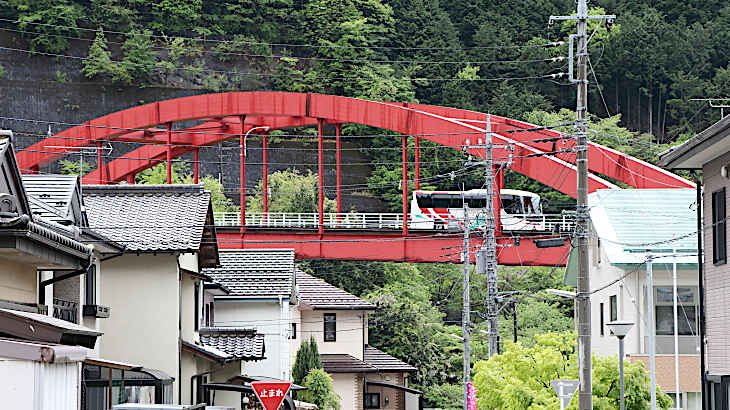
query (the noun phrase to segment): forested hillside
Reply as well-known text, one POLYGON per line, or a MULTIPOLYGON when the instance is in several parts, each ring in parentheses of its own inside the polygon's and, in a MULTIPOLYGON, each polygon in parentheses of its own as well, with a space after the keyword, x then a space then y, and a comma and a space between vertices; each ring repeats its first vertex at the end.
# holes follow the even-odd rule
MULTIPOLYGON (((100 95, 108 90, 179 89, 183 93, 234 90, 272 90, 326 93, 377 100, 408 101, 473 109, 551 126, 574 118, 575 87, 557 74, 567 72, 567 36, 575 28, 567 24, 547 28, 548 16, 573 13, 575 5, 573 0, 151 0, 0 0, 0 53, 6 66, 0 65, 0 80, 21 76, 5 63, 16 56, 55 65, 72 60, 77 72, 57 70, 53 82, 99 84, 100 95)), ((726 0, 594 0, 588 4, 597 11, 619 15, 611 30, 590 24, 590 85, 591 139, 652 162, 667 145, 685 139, 719 119, 720 112, 693 98, 729 97, 730 5, 726 0)), ((411 381, 426 392, 427 405, 449 408, 460 401, 460 332, 460 267, 452 265, 387 264, 363 262, 308 261, 301 267, 379 305, 370 322, 370 343, 420 368, 411 381)), ((503 310, 502 340, 512 340, 512 309, 516 310, 519 340, 529 345, 534 334, 572 329, 572 307, 538 290, 561 287, 562 268, 501 268, 500 291, 512 292, 506 300, 516 303, 503 310)), ((360 189, 399 210, 401 170, 387 164, 400 162, 399 140, 385 136, 354 141, 371 162, 368 186, 360 189)), ((463 173, 463 153, 424 142, 423 184, 447 190, 482 186, 480 172, 463 173)), ((506 174, 507 187, 534 190, 550 200, 550 212, 574 206, 568 198, 518 174, 506 174)), ((483 276, 474 275, 472 294, 477 329, 485 329, 483 276)), ((291 172, 272 176, 273 185, 313 190, 314 183, 291 183, 300 177, 291 172)), ((486 356, 485 336, 476 331, 471 352, 475 360, 486 356)), ((382 131, 349 125, 342 128, 345 135, 377 134, 382 131)), ((221 207, 234 209, 236 204, 219 195, 221 207)), ((285 212, 293 201, 281 196, 285 212)), ((153 170, 142 176, 154 181, 153 170)), ((313 175, 301 173, 304 182, 313 175)))

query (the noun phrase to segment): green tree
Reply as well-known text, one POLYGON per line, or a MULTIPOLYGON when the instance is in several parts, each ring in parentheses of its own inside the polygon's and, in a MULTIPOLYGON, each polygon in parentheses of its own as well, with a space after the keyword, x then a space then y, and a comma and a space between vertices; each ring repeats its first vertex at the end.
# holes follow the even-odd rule
POLYGON ((153 33, 149 30, 138 31, 133 29, 129 34, 122 46, 124 56, 118 67, 113 71, 114 75, 114 80, 128 84, 139 81, 148 80, 150 75, 158 68, 157 59, 158 53, 154 50, 154 45, 150 36, 153 33))
MULTIPOLYGON (((475 364, 474 369, 475 374, 474 381, 477 388, 478 404, 480 408, 507 408, 515 410, 554 410, 559 408, 559 401, 550 384, 551 379, 577 379, 577 364, 574 332, 566 333, 549 333, 535 336, 535 344, 531 347, 526 347, 519 343, 506 343, 503 352, 475 364)), ((605 410, 617 408, 619 399, 618 387, 618 366, 617 359, 595 357, 593 361, 593 409, 605 410)), ((628 410, 643 410, 649 408, 649 377, 642 363, 625 363, 626 405, 628 410)), ((672 405, 671 398, 657 388, 657 402, 660 408, 667 409, 672 405)), ((569 409, 577 409, 577 399, 574 399, 569 409)))
POLYGON ((11 2, 10 6, 14 6, 17 11, 18 27, 22 30, 28 32, 23 34, 29 42, 31 50, 40 52, 63 53, 69 46, 68 36, 73 37, 79 36, 78 22, 83 16, 83 8, 77 1, 65 0, 16 0, 11 2))
POLYGON ((108 48, 107 42, 103 31, 99 30, 97 33, 95 38, 89 49, 87 59, 83 61, 83 66, 81 70, 82 74, 88 78, 93 78, 99 75, 108 74, 113 74, 117 66, 111 61, 111 54, 108 48))
POLYGON ((322 367, 320 360, 317 343, 312 336, 310 339, 303 341, 296 354, 295 361, 292 370, 292 378, 294 383, 301 385, 305 382, 305 379, 312 369, 321 369, 322 367))
POLYGON ((308 389, 298 393, 298 397, 302 400, 316 405, 318 409, 325 410, 340 410, 340 397, 335 393, 332 378, 322 368, 313 368, 308 373, 302 384, 308 389))
POLYGON ((85 175, 94 169, 95 169, 96 165, 90 162, 84 160, 80 163, 79 161, 67 160, 61 160, 57 163, 60 165, 60 173, 66 175, 85 175))
MULTIPOLYGON (((309 171, 304 175, 294 168, 282 171, 277 171, 269 175, 268 182, 270 193, 268 201, 268 212, 309 213, 317 212, 318 202, 318 176, 309 171)), ((247 210, 251 212, 263 212, 263 201, 261 193, 263 189, 263 181, 258 181, 256 194, 247 198, 247 210)), ((336 204, 334 200, 325 198, 325 212, 336 212, 336 204)))

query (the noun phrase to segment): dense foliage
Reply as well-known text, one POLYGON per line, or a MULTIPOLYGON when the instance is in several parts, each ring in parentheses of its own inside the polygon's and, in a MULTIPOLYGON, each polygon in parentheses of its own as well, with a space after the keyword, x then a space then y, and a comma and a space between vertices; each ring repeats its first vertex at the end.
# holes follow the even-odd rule
POLYGON ((313 337, 310 338, 302 342, 296 354, 295 361, 292 370, 292 377, 295 384, 301 385, 305 382, 305 378, 309 375, 312 369, 322 369, 317 344, 313 337))
POLYGON ((297 398, 302 401, 316 405, 318 409, 325 410, 340 410, 341 406, 339 397, 336 393, 334 389, 333 381, 330 375, 320 368, 314 368, 309 371, 301 384, 308 389, 297 393, 297 398))
MULTIPOLYGON (((510 343, 506 344, 503 352, 475 365, 474 383, 478 390, 478 403, 480 408, 493 408, 523 410, 556 410, 560 408, 558 399, 550 384, 550 380, 569 379, 577 379, 577 364, 575 344, 575 333, 551 333, 535 336, 535 344, 531 347, 510 343)), ((615 409, 619 407, 618 359, 614 357, 608 358, 595 357, 593 361, 593 409, 615 409)), ((641 362, 625 362, 625 391, 626 409, 631 410, 641 410, 649 408, 650 397, 648 373, 641 362)), ((673 403, 670 397, 657 388, 657 403, 659 408, 667 410, 673 403)), ((577 399, 575 395, 569 409, 577 408, 577 399)))

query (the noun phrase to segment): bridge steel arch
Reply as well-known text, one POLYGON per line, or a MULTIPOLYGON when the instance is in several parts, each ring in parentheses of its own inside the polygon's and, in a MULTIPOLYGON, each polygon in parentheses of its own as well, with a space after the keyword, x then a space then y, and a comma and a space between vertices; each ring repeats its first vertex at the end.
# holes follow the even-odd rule
MULTIPOLYGON (((171 169, 172 159, 193 152, 195 156, 195 178, 198 176, 197 149, 239 137, 255 127, 266 126, 275 129, 317 125, 320 133, 320 152, 324 124, 335 124, 356 123, 416 136, 416 188, 419 184, 419 140, 423 139, 451 147, 484 145, 486 114, 454 108, 408 103, 379 102, 321 94, 274 92, 231 92, 199 95, 160 101, 131 108, 100 117, 60 132, 18 153, 19 166, 29 172, 37 172, 40 167, 76 148, 112 141, 137 142, 145 145, 107 163, 99 156, 97 169, 83 178, 84 183, 112 183, 132 180, 136 173, 165 161, 171 169), (199 125, 175 130, 174 123, 197 120, 199 125)), ((285 233, 256 231, 242 227, 236 230, 221 230, 219 235, 221 248, 294 246, 300 258, 320 258, 431 261, 453 260, 444 250, 460 240, 457 236, 441 235, 437 238, 408 231, 406 225, 400 234, 384 233, 356 234, 324 231, 322 223, 316 232, 285 233), (398 246, 361 246, 368 242, 382 244, 383 240, 398 243, 398 246)), ((566 152, 550 155, 540 154, 571 149, 574 143, 573 139, 538 141, 563 137, 560 133, 504 117, 491 116, 494 144, 509 144, 516 149, 512 153, 499 148, 494 151, 497 157, 513 156, 511 169, 575 198, 576 179, 573 153, 566 152)), ((671 188, 694 187, 692 183, 662 169, 604 146, 589 144, 589 191, 619 188, 601 175, 636 188, 671 188)), ((567 242, 562 248, 537 249, 533 240, 516 241, 501 237, 500 264, 553 265, 565 263, 567 242)), ((403 218, 407 219, 408 164, 403 160, 403 218)), ((484 148, 474 147, 468 150, 473 156, 484 157, 484 148)), ((325 195, 320 171, 320 209, 325 195)), ((403 138, 404 159, 408 149, 403 138)))

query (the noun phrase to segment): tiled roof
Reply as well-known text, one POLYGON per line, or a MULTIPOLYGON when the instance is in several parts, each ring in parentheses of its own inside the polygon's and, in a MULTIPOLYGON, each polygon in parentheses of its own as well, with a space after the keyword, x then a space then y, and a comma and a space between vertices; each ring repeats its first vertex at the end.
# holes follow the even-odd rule
POLYGON ((56 175, 34 174, 26 174, 22 176, 24 186, 27 193, 33 214, 60 224, 77 224, 72 207, 73 206, 74 196, 77 192, 78 177, 75 175, 56 175))
POLYGON ((328 373, 372 373, 379 372, 377 368, 348 354, 320 354, 320 361, 324 369, 328 373))
POLYGON ((359 310, 375 310, 375 305, 345 291, 301 271, 297 270, 296 275, 296 280, 299 299, 302 303, 316 310, 348 310, 352 309, 359 310))
POLYGON ((233 357, 231 355, 221 350, 211 346, 205 345, 199 345, 183 340, 181 342, 182 347, 192 352, 197 355, 217 361, 223 361, 231 359, 233 357))
POLYGON ((90 226, 94 230, 125 246, 127 251, 155 252, 166 251, 194 251, 200 249, 210 205, 210 193, 205 191, 202 185, 152 185, 131 184, 127 185, 84 185, 83 194, 90 226))
POLYGON ((201 343, 205 346, 220 350, 230 355, 235 359, 248 360, 260 360, 265 359, 264 335, 257 333, 255 329, 247 328, 225 327, 204 327, 199 330, 201 343))
POLYGON ((292 294, 292 283, 294 276, 294 251, 290 249, 280 249, 266 250, 223 250, 219 251, 220 268, 203 269, 203 273, 209 275, 216 283, 220 283, 230 290, 230 296, 249 298, 275 298, 281 295, 288 297, 292 294))
POLYGON ((416 371, 416 368, 372 346, 366 345, 364 349, 364 362, 365 362, 375 367, 381 372, 390 371, 397 371, 401 372, 412 371, 416 371))

